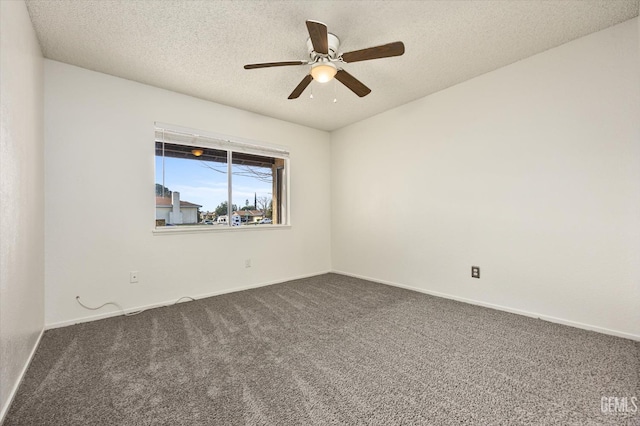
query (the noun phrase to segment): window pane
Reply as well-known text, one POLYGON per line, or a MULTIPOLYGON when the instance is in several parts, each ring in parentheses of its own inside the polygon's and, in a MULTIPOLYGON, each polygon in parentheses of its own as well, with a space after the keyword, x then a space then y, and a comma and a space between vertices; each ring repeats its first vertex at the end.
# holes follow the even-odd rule
POLYGON ((232 197, 234 208, 234 219, 238 225, 268 225, 274 223, 274 218, 272 205, 274 186, 274 174, 276 158, 243 153, 235 152, 232 155, 232 197))
POLYGON ((288 169, 288 150, 244 143, 182 131, 167 130, 157 127, 155 145, 156 159, 156 226, 221 226, 230 227, 251 225, 288 224, 288 169))
POLYGON ((156 226, 189 226, 201 224, 214 225, 228 225, 227 201, 228 193, 227 152, 223 150, 166 143, 156 141, 156 226))

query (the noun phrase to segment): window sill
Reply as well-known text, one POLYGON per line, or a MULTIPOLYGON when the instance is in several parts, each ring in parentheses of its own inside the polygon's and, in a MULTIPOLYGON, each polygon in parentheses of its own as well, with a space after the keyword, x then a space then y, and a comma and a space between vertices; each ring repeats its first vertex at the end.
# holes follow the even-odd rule
POLYGON ((199 226, 198 225, 184 227, 180 226, 171 226, 154 228, 151 232, 155 235, 195 234, 227 232, 247 232, 271 230, 277 230, 290 229, 292 225, 247 225, 231 227, 229 226, 205 225, 199 226))

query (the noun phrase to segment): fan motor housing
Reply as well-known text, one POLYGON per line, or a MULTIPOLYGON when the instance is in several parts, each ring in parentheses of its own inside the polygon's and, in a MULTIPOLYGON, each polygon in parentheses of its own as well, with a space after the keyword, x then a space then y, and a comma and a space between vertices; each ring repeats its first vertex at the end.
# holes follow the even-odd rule
POLYGON ((336 59, 338 50, 340 43, 339 38, 335 35, 331 33, 327 33, 328 39, 328 46, 329 54, 325 55, 315 52, 312 43, 311 38, 307 38, 307 46, 310 58, 313 62, 317 60, 324 57, 332 59, 336 59))

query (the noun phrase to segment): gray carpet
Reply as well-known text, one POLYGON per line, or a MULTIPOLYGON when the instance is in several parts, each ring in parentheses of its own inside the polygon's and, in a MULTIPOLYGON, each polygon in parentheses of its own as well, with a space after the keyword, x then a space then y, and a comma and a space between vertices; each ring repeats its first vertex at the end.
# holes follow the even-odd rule
POLYGON ((331 274, 151 310, 133 317, 119 317, 46 331, 4 425, 70 425, 305 424, 417 424, 448 425, 581 424, 640 425, 640 413, 601 413, 601 397, 640 397, 640 343, 483 308, 343 276, 331 274))

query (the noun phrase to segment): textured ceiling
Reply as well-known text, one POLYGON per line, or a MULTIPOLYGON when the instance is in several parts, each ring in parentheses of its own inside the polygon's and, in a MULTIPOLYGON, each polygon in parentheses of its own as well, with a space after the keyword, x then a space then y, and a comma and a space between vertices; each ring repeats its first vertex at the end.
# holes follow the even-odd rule
POLYGON ((28 0, 27 5, 45 57, 74 65, 323 130, 333 130, 443 89, 577 38, 638 16, 639 0, 535 1, 191 1, 28 0), (287 100, 288 96, 308 71, 308 66, 299 66, 244 70, 243 65, 249 63, 307 59, 305 22, 308 18, 324 22, 341 40, 341 53, 400 40, 406 44, 404 56, 346 64, 344 68, 373 90, 370 95, 360 99, 338 82, 312 83, 298 100, 287 100))

